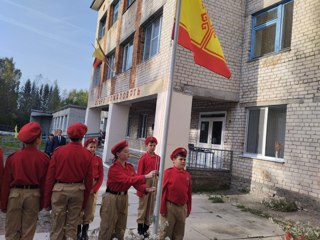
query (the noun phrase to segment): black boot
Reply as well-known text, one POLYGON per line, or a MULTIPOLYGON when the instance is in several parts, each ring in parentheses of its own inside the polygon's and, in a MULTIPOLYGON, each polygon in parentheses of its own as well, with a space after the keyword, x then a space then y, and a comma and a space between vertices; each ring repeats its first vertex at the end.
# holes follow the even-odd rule
POLYGON ((82 240, 81 233, 81 225, 78 225, 77 228, 77 240, 82 240))
POLYGON ((140 235, 144 235, 144 225, 139 223, 138 224, 138 234, 140 235))
POLYGON ((149 232, 148 234, 149 225, 144 224, 144 236, 145 238, 149 238, 149 232))
POLYGON ((88 240, 89 238, 88 234, 89 224, 84 224, 82 228, 82 240, 88 240))

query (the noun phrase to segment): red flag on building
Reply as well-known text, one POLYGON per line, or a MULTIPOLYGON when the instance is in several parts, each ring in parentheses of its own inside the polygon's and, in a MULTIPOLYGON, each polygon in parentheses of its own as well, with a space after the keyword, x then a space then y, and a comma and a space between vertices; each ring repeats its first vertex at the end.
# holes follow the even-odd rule
POLYGON ((194 58, 195 63, 204 67, 214 72, 227 78, 231 78, 231 73, 227 66, 223 51, 209 16, 205 7, 201 0, 182 0, 181 6, 178 43, 193 52, 194 58))

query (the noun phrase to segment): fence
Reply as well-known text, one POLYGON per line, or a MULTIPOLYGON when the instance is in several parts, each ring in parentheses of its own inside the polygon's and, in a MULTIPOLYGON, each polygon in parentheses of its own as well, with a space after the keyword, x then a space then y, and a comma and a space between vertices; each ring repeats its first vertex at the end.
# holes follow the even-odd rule
POLYGON ((216 149, 206 148, 194 147, 193 145, 189 145, 189 151, 188 162, 187 164, 188 168, 212 170, 224 170, 231 171, 233 158, 233 151, 227 150, 216 149))

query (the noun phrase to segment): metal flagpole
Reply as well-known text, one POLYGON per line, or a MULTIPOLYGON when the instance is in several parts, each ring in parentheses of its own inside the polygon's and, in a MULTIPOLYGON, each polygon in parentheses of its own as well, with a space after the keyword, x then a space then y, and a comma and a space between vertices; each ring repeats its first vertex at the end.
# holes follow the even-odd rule
POLYGON ((162 184, 163 180, 166 151, 167 138, 168 134, 168 124, 170 116, 171 103, 172 95, 173 81, 174 73, 174 69, 176 57, 176 51, 177 45, 178 33, 180 18, 180 12, 181 4, 182 0, 178 0, 177 4, 176 13, 176 18, 174 32, 174 37, 172 45, 172 52, 170 70, 170 74, 168 84, 168 94, 166 104, 166 108, 164 120, 164 132, 163 139, 164 143, 162 145, 161 152, 160 156, 161 156, 160 162, 159 177, 157 190, 155 210, 154 211, 154 218, 153 235, 156 235, 158 233, 159 221, 160 208, 161 202, 162 188, 162 184))

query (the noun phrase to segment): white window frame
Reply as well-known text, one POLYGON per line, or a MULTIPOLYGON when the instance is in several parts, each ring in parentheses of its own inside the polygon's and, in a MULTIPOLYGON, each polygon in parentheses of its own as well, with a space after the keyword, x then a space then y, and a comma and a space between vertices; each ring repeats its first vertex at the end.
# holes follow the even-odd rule
POLYGON ((274 107, 274 105, 270 105, 272 106, 265 106, 248 108, 246 111, 246 124, 245 133, 244 152, 243 157, 258 159, 275 162, 283 163, 285 162, 284 158, 278 158, 274 157, 266 156, 265 155, 267 136, 268 116, 269 111, 269 107, 274 107), (265 111, 263 127, 263 133, 262 146, 262 150, 261 154, 257 153, 252 153, 246 152, 247 150, 247 146, 249 123, 250 110, 261 110, 263 109, 265 111))
POLYGON ((107 56, 107 72, 106 79, 110 79, 115 76, 114 66, 115 54, 116 53, 113 53, 107 56))
POLYGON ((137 138, 140 139, 145 139, 147 137, 148 123, 148 114, 143 114, 139 115, 139 120, 138 131, 137 138), (142 123, 141 123, 140 122, 140 118, 142 115, 142 123), (140 128, 140 124, 141 124, 141 129, 140 128))
POLYGON ((111 26, 118 20, 120 11, 120 0, 118 0, 114 2, 112 6, 112 13, 111 26), (115 15, 116 11, 117 13, 115 17, 115 15))
POLYGON ((146 30, 150 28, 151 28, 151 34, 150 41, 148 43, 147 40, 146 38, 147 36, 145 33, 144 42, 143 61, 145 61, 151 58, 159 53, 160 49, 161 27, 162 29, 162 16, 157 18, 148 25, 145 27, 144 32, 148 31, 146 30), (157 50, 155 54, 151 55, 152 53, 152 40, 156 39, 153 37, 154 33, 154 26, 157 21, 159 21, 159 32, 157 36, 158 39, 157 44, 157 50), (148 54, 146 54, 146 51, 148 47, 149 49, 148 54))
POLYGON ((132 67, 133 48, 133 39, 131 39, 128 43, 124 45, 123 50, 122 68, 122 72, 124 72, 128 70, 132 67), (129 51, 130 49, 131 48, 132 48, 131 53, 129 51), (130 54, 131 55, 128 55, 128 51, 130 54), (130 57, 130 61, 128 61, 129 59, 130 57))
POLYGON ((105 14, 100 20, 99 23, 99 28, 98 39, 100 40, 105 34, 107 22, 106 23, 107 18, 105 14), (104 25, 101 24, 104 22, 104 25))

